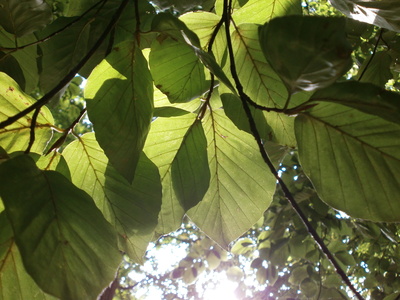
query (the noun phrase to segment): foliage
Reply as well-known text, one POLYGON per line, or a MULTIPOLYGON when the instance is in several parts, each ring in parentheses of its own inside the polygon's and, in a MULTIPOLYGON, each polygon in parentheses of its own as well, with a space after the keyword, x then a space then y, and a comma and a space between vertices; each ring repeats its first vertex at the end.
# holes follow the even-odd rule
MULTIPOLYGON (((339 299, 351 294, 358 298, 393 299, 400 293, 398 261, 400 172, 400 144, 399 45, 398 7, 391 1, 332 0, 332 4, 348 17, 343 16, 324 0, 302 2, 297 0, 191 1, 86 0, 75 1, 1 0, 0 5, 0 195, 2 200, 0 207, 0 299, 31 299, 33 294, 40 299, 94 299, 112 282, 102 294, 102 299, 131 296, 121 291, 132 285, 147 284, 171 285, 194 282, 201 272, 225 271, 231 280, 253 276, 259 283, 257 289, 241 284, 238 289, 241 298, 264 299, 290 298, 339 299), (129 259, 141 264, 149 243, 162 244, 177 238, 188 245, 188 254, 175 269, 147 282, 128 283, 129 259), (193 238, 182 237, 194 228, 202 230, 193 238), (186 230, 171 235, 186 218, 186 230), (252 272, 245 271, 240 259, 248 260, 252 272), (242 258, 232 258, 225 249, 242 258)), ((190 284, 185 298, 201 297, 190 284)))

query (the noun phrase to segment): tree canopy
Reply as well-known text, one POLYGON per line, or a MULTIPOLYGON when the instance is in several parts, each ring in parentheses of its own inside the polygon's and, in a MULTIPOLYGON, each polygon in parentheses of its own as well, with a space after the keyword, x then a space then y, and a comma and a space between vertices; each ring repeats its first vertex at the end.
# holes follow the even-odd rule
MULTIPOLYGON (((261 288, 253 288, 250 296, 243 292, 248 286, 241 285, 241 298, 262 299, 398 299, 400 295, 400 262, 398 244, 400 237, 400 102, 399 90, 400 32, 400 6, 396 0, 367 1, 363 0, 192 0, 188 1, 90 0, 0 0, 0 299, 96 299, 112 299, 118 286, 120 299, 131 299, 122 289, 132 286, 125 267, 132 263, 142 264, 149 244, 158 245, 178 240, 188 244, 187 255, 174 270, 164 276, 150 279, 161 285, 180 280, 190 284, 205 270, 223 269, 234 281, 247 276, 226 250, 247 260, 261 288), (201 230, 194 239, 187 237, 193 228, 201 230)), ((186 296, 195 299, 201 296, 190 290, 186 296)))

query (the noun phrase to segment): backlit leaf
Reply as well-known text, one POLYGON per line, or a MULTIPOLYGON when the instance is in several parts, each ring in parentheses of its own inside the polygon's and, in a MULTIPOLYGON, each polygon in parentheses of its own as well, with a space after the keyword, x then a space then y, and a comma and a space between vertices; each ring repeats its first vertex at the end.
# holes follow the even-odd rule
POLYGON ((121 258, 116 246, 116 236, 111 227, 94 204, 89 195, 77 188, 73 184, 60 174, 54 171, 40 171, 35 165, 34 161, 27 155, 21 155, 0 164, 0 194, 5 205, 7 215, 13 228, 16 243, 19 249, 26 269, 43 291, 64 299, 88 299, 98 294, 114 277, 121 258))
POLYGON ((123 250, 133 259, 138 262, 142 262, 143 256, 152 237, 157 221, 161 203, 161 188, 158 170, 143 156, 139 161, 139 169, 144 170, 136 175, 131 186, 109 163, 106 156, 98 144, 93 133, 88 133, 67 146, 63 154, 69 165, 73 184, 90 194, 105 217, 114 227, 119 235, 119 248, 123 250))
POLYGON ((372 57, 366 59, 360 68, 358 73, 357 80, 363 82, 372 83, 384 89, 385 85, 392 76, 390 69, 391 64, 392 60, 388 52, 382 51, 378 52, 372 57))
POLYGON ((137 163, 147 135, 152 117, 153 101, 153 88, 151 76, 145 59, 140 49, 131 42, 125 42, 113 48, 112 52, 93 71, 88 79, 85 89, 85 97, 87 101, 87 108, 89 117, 93 124, 97 140, 112 164, 128 181, 132 181, 137 163))
MULTIPOLYGON (((0 104, 1 108, 0 115, 0 121, 4 121, 9 117, 13 116, 28 107, 35 102, 35 100, 23 92, 14 80, 4 73, 0 73, 0 104)), ((0 130, 0 146, 10 153, 16 151, 25 151, 29 143, 31 122, 33 111, 12 124, 0 130)), ((46 146, 52 135, 51 127, 54 121, 50 111, 45 107, 42 108, 37 118, 35 129, 35 141, 31 150, 33 152, 43 153, 46 146)))
POLYGON ((400 125, 382 119, 336 103, 321 103, 297 117, 295 123, 296 136, 298 144, 300 161, 305 172, 312 182, 321 199, 331 206, 344 212, 353 217, 379 221, 391 222, 400 220, 399 214, 400 204, 396 197, 400 192, 400 154, 398 150, 400 145, 400 125))

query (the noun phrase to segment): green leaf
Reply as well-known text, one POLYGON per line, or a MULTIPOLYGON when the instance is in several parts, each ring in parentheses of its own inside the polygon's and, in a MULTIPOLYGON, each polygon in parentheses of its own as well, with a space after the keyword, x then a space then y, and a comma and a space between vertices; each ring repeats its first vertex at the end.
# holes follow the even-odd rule
POLYGON ((11 226, 5 214, 6 213, 0 213, 0 231, 1 229, 0 238, 0 274, 1 272, 0 281, 0 300, 17 299, 25 300, 35 299, 39 300, 56 299, 44 293, 36 284, 31 277, 27 274, 23 265, 19 251, 15 243, 11 226))
POLYGON ((102 212, 104 216, 114 227, 119 235, 119 247, 137 262, 143 262, 143 256, 152 237, 154 229, 157 224, 158 214, 161 204, 161 186, 157 168, 143 155, 139 161, 137 173, 131 186, 109 163, 106 156, 98 144, 93 133, 89 133, 84 135, 78 140, 68 145, 62 153, 69 166, 73 183, 92 196, 97 206, 102 212))
POLYGON ((343 266, 347 269, 347 267, 351 267, 356 265, 357 264, 353 256, 346 251, 342 251, 335 253, 335 256, 342 265, 343 266))
POLYGON ((22 1, 16 0, 0 0, 0 24, 4 29, 18 37, 32 33, 43 28, 52 21, 52 17, 53 17, 51 8, 44 0, 26 0, 22 1))
POLYGON ((188 212, 189 217, 208 235, 223 247, 227 247, 229 243, 237 238, 259 220, 270 204, 276 187, 275 179, 262 159, 254 138, 249 134, 238 129, 226 116, 222 109, 218 108, 208 112, 203 120, 203 124, 208 143, 208 154, 211 176, 210 186, 202 201, 188 212))
POLYGON ((398 150, 400 145, 400 125, 379 118, 336 103, 321 103, 306 112, 299 115, 295 122, 295 130, 299 151, 299 158, 305 173, 311 180, 321 199, 334 208, 341 210, 353 217, 367 219, 375 221, 398 222, 400 218, 398 213, 400 206, 397 196, 400 192, 400 154, 398 150))
POLYGON ((159 215, 159 224, 156 229, 157 235, 160 235, 174 231, 181 225, 184 210, 177 198, 173 185, 171 175, 172 164, 181 146, 185 136, 189 129, 196 120, 196 115, 189 113, 178 117, 158 118, 152 122, 151 129, 145 144, 144 151, 149 159, 158 167, 162 183, 162 202, 161 211, 159 215))
MULTIPOLYGON (((2 108, 0 112, 0 121, 4 121, 9 117, 13 116, 25 109, 35 102, 35 100, 21 90, 17 83, 5 73, 0 73, 0 105, 2 108)), ((4 148, 8 153, 26 150, 29 143, 30 133, 30 129, 33 112, 21 118, 12 124, 0 130, 0 146, 4 148)), ((54 122, 53 118, 47 107, 42 107, 41 111, 38 116, 35 128, 35 141, 31 149, 32 152, 42 153, 52 135, 51 127, 54 122)))
POLYGON ((172 181, 175 192, 182 206, 186 210, 188 210, 196 205, 201 201, 208 189, 210 178, 210 173, 207 156, 207 142, 201 122, 198 119, 190 128, 187 132, 177 153, 172 164, 171 171, 172 181))
POLYGON ((152 117, 153 101, 153 88, 151 76, 145 59, 140 49, 131 42, 125 42, 113 48, 111 54, 96 67, 88 79, 85 89, 85 97, 87 101, 87 108, 89 117, 93 124, 97 140, 112 164, 128 181, 132 181, 139 158, 142 149, 149 129, 152 117))
POLYGON ((305 297, 310 298, 318 294, 318 287, 317 283, 310 278, 307 278, 303 280, 300 285, 300 290, 304 295, 305 297))
MULTIPOLYGON (((87 49, 90 29, 90 23, 85 23, 79 22, 71 26, 66 30, 64 30, 47 41, 38 45, 41 52, 40 64, 41 68, 40 79, 40 87, 43 93, 46 93, 52 89, 70 72, 72 68, 76 66, 86 53, 87 49)), ((74 20, 74 18, 58 18, 58 19, 38 34, 39 39, 44 38, 56 31, 61 29, 74 20)))
POLYGON ((361 82, 365 82, 374 84, 382 88, 384 88, 389 79, 391 79, 393 76, 390 70, 390 65, 391 67, 392 60, 390 56, 387 51, 379 51, 372 57, 366 59, 360 68, 356 78, 358 80, 361 82))
POLYGON ((370 1, 364 0, 331 0, 332 5, 343 13, 347 16, 354 19, 367 23, 373 24, 387 29, 395 31, 400 32, 400 7, 397 1, 391 0, 370 1))
POLYGON ((260 0, 249 0, 245 5, 237 10, 233 14, 233 18, 236 24, 238 25, 242 23, 253 23, 262 24, 274 18, 281 16, 287 15, 302 14, 301 1, 297 0, 272 0, 268 1, 260 0))
POLYGON ((166 94, 171 103, 180 103, 189 101, 200 96, 208 90, 209 86, 205 79, 204 68, 191 48, 186 43, 175 40, 165 35, 161 35, 152 43, 149 61, 151 71, 156 87, 166 94))
POLYGON ((25 88, 25 78, 21 67, 18 62, 13 56, 0 51, 0 72, 4 72, 5 73, 15 80, 21 88, 23 91, 25 88))
POLYGON ((372 84, 353 81, 346 82, 336 83, 334 85, 314 93, 310 100, 332 102, 348 106, 363 112, 374 115, 395 123, 400 123, 400 94, 388 91, 387 91, 372 84))
POLYGON ((63 11, 63 15, 66 17, 79 16, 92 6, 98 2, 95 0, 86 0, 74 1, 62 0, 60 1, 56 1, 62 3, 63 11))
POLYGON ((261 48, 269 63, 278 74, 286 86, 290 95, 302 90, 307 91, 311 91, 328 86, 333 83, 347 71, 351 65, 351 48, 346 38, 345 29, 345 19, 338 18, 299 16, 278 17, 261 27, 259 32, 261 48))
POLYGON ((13 228, 16 243, 20 251, 25 268, 42 290, 63 299, 86 299, 96 297, 107 284, 113 279, 121 258, 116 246, 116 236, 111 227, 86 193, 76 187, 60 174, 54 171, 40 171, 35 165, 34 161, 27 155, 21 155, 0 164, 0 194, 4 202, 7 214, 13 228))

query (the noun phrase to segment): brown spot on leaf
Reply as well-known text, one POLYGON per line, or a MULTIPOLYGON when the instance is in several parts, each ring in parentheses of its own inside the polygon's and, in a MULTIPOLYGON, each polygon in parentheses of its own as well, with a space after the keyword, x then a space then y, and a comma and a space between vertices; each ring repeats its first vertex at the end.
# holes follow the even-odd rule
POLYGON ((13 92, 14 90, 14 88, 10 86, 6 91, 6 92, 10 91, 13 92))

